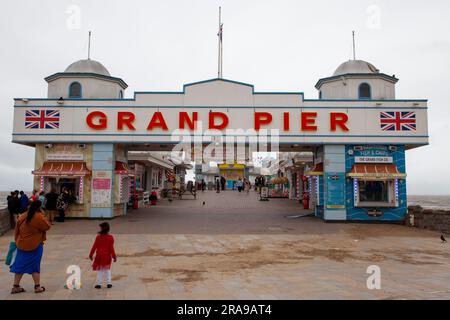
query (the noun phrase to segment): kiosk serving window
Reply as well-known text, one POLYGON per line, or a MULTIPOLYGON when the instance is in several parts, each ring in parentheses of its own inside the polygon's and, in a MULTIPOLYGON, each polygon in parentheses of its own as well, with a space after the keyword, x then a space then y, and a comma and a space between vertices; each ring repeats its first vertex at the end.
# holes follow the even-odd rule
POLYGON ((399 179, 403 179, 407 176, 399 172, 397 168, 394 164, 355 164, 347 176, 353 178, 354 190, 354 207, 399 207, 398 183, 399 179))
POLYGON ((361 202, 389 202, 389 181, 359 181, 359 193, 361 202))
POLYGON ((67 189, 71 197, 71 201, 81 204, 83 197, 81 193, 83 189, 81 187, 83 182, 81 177, 71 178, 59 178, 49 177, 45 179, 48 181, 49 190, 54 189, 58 193, 62 193, 63 189, 67 189))
POLYGON ((357 180, 357 194, 355 198, 355 207, 366 207, 368 206, 373 207, 394 207, 398 206, 396 198, 395 180, 382 180, 378 181, 366 180, 357 180))
POLYGON ((32 173, 40 178, 40 191, 49 191, 53 188, 60 193, 65 188, 67 189, 72 197, 72 201, 80 204, 84 204, 84 187, 85 177, 91 175, 91 171, 87 167, 85 162, 79 161, 48 161, 43 164, 41 168, 34 171, 32 173))

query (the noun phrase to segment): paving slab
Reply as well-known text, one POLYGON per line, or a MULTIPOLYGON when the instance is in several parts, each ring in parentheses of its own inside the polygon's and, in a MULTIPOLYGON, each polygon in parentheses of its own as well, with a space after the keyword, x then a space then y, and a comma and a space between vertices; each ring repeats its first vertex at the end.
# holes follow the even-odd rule
MULTIPOLYGON (((0 261, 0 299, 20 300, 41 299, 268 299, 412 299, 450 299, 450 247, 441 244, 437 232, 413 229, 401 225, 336 223, 328 224, 314 218, 286 219, 287 215, 303 213, 299 202, 283 199, 274 199, 268 202, 259 202, 256 193, 247 194, 206 192, 200 193, 198 201, 160 201, 157 207, 143 208, 111 221, 111 230, 115 237, 118 262, 113 265, 113 289, 94 289, 95 274, 87 257, 100 221, 72 220, 56 225, 49 231, 42 266, 42 283, 48 290, 39 296, 33 293, 33 284, 30 276, 25 275, 22 284, 28 292, 18 295, 10 295, 12 276, 4 262, 0 261), (68 265, 79 265, 82 271, 82 289, 73 291, 64 288, 68 265), (377 265, 381 270, 381 290, 367 289, 367 267, 377 265)), ((12 238, 11 232, 0 238, 1 261, 12 238)))

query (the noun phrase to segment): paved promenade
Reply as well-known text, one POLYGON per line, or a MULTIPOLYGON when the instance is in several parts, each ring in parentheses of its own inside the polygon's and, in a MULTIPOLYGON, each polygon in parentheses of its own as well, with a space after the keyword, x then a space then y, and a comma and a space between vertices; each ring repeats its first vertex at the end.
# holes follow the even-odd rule
POLYGON ((33 283, 29 276, 24 277, 23 285, 28 292, 13 296, 9 294, 13 276, 4 264, 4 252, 12 238, 12 232, 0 238, 0 299, 450 299, 450 246, 441 244, 437 233, 409 228, 397 225, 349 224, 324 223, 314 218, 289 219, 285 216, 302 213, 299 203, 283 199, 260 202, 254 193, 227 192, 219 194, 208 192, 199 195, 199 200, 163 201, 158 206, 141 210, 111 221, 112 231, 115 236, 118 261, 113 267, 113 289, 94 290, 95 272, 91 271, 87 257, 97 229, 98 221, 71 221, 55 225, 49 233, 45 247, 42 269, 42 283, 48 291, 40 295, 32 293, 33 283), (66 269, 70 265, 80 265, 82 272, 82 290, 65 290, 66 269), (371 264, 381 267, 381 290, 369 290, 366 285, 367 269, 371 264))

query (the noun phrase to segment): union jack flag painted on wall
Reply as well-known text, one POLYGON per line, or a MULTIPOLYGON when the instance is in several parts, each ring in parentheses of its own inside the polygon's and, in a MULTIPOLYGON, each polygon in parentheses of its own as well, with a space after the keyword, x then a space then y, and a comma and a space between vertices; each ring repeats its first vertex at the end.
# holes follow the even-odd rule
POLYGON ((25 129, 59 129, 60 121, 60 110, 26 110, 25 121, 25 129))
POLYGON ((382 131, 414 131, 417 129, 416 116, 415 112, 401 112, 395 111, 397 112, 380 112, 380 123, 382 131))

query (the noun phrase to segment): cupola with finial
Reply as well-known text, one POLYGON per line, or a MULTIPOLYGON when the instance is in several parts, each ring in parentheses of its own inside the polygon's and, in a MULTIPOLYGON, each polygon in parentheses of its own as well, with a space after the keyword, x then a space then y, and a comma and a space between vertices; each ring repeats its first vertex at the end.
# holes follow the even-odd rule
POLYGON ((381 73, 380 70, 370 63, 365 61, 356 59, 354 36, 353 32, 353 59, 343 63, 338 67, 332 76, 320 79, 315 86, 319 92, 319 99, 340 100, 354 100, 358 99, 363 100, 395 100, 395 84, 399 81, 396 77, 381 73))
POLYGON ((56 73, 46 78, 48 85, 48 98, 53 99, 58 99, 62 98, 66 100, 69 99, 122 99, 124 96, 124 90, 129 86, 120 78, 112 77, 108 70, 99 62, 90 58, 90 46, 91 32, 89 32, 89 41, 88 58, 77 61, 68 66, 64 72, 56 73))

